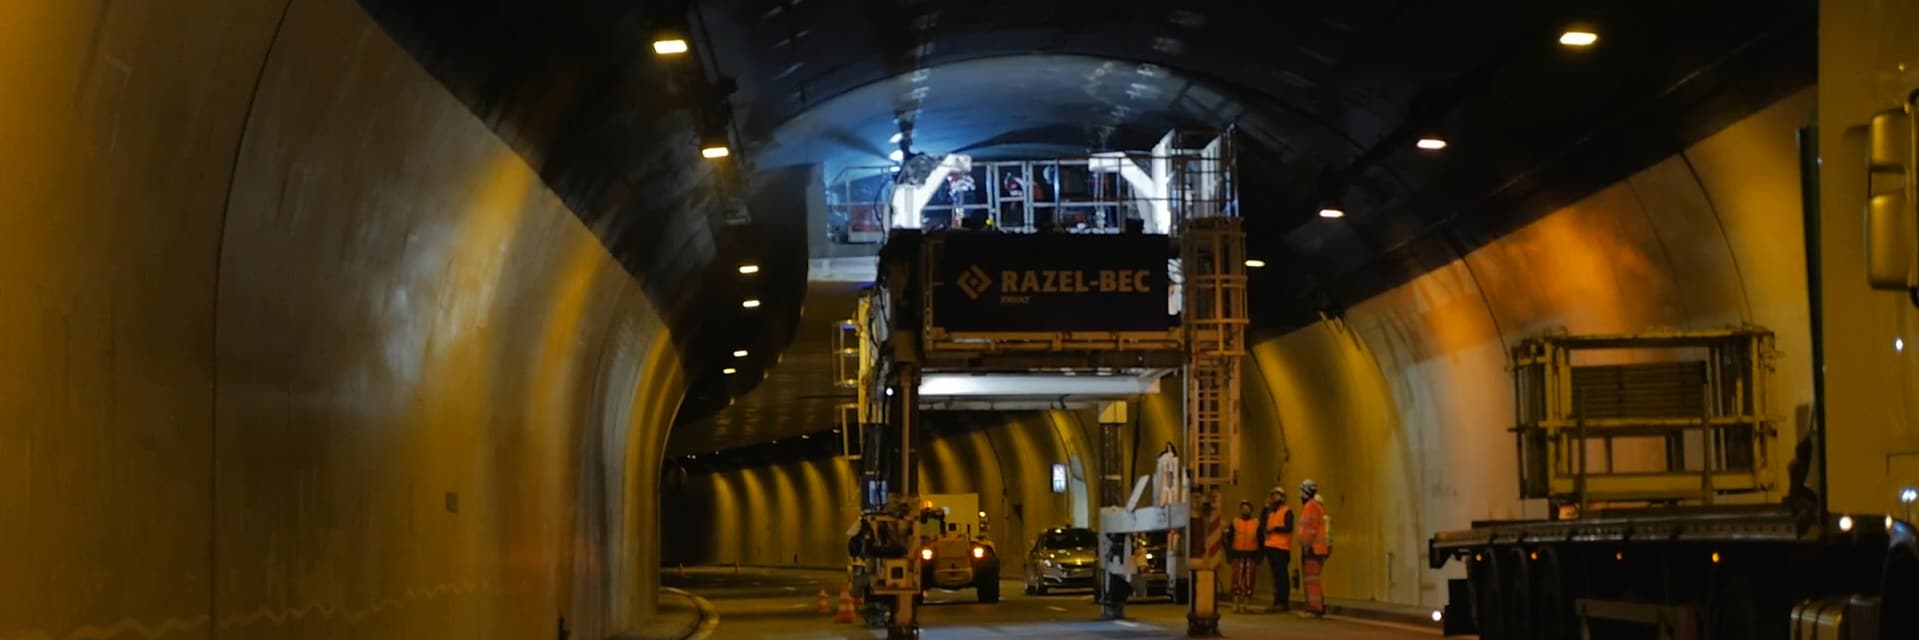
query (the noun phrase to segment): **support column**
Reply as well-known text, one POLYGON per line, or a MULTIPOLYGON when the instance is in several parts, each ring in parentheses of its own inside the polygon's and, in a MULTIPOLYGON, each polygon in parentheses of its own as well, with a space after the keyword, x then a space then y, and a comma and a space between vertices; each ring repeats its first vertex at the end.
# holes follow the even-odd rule
MULTIPOLYGON (((1099 469, 1100 479, 1097 503, 1100 508, 1125 506, 1127 495, 1126 461, 1133 451, 1125 439, 1124 426, 1128 422, 1129 408, 1125 402, 1110 402, 1099 405, 1099 469)), ((1096 588, 1096 598, 1101 606, 1101 617, 1105 619, 1124 619, 1125 605, 1131 594, 1130 583, 1126 573, 1115 572, 1107 558, 1117 556, 1130 562, 1132 555, 1129 533, 1115 541, 1116 534, 1100 530, 1100 574, 1096 588)))
MULTIPOLYGON (((899 439, 899 495, 910 502, 918 499, 916 440, 918 423, 918 389, 920 382, 920 371, 918 363, 899 363, 896 367, 900 401, 900 409, 896 423, 899 439)), ((888 625, 888 640, 905 640, 918 638, 920 634, 917 613, 918 585, 923 584, 918 558, 909 557, 907 564, 915 588, 912 592, 898 594, 893 618, 888 625)), ((908 528, 910 540, 918 540, 918 517, 913 517, 908 528)), ((918 513, 916 504, 913 513, 918 513)))

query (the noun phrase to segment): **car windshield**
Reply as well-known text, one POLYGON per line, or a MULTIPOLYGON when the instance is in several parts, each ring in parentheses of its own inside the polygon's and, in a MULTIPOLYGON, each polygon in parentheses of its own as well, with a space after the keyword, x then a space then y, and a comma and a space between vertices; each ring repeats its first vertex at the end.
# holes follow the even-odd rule
POLYGON ((1041 547, 1048 549, 1060 549, 1091 548, 1097 546, 1097 538, 1095 533, 1086 529, 1066 529, 1051 531, 1044 535, 1041 541, 1041 547))

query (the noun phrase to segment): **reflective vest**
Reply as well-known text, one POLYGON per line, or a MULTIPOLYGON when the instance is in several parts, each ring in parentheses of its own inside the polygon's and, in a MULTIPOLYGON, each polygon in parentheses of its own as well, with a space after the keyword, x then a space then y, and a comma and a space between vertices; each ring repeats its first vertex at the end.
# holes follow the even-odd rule
POLYGON ((1302 515, 1296 524, 1296 535, 1298 543, 1316 556, 1327 556, 1330 552, 1330 537, 1326 529, 1326 515, 1322 503, 1315 498, 1307 501, 1302 510, 1302 515))
POLYGON ((1258 551, 1260 541, 1259 530, 1259 521, 1251 516, 1243 518, 1235 518, 1232 524, 1233 528, 1233 550, 1243 552, 1258 551))
POLYGON ((1278 533, 1273 531, 1285 526, 1286 520, 1291 511, 1290 506, 1284 505, 1268 514, 1265 526, 1267 532, 1264 542, 1264 547, 1290 551, 1293 547, 1293 542, 1290 536, 1284 533, 1278 533))

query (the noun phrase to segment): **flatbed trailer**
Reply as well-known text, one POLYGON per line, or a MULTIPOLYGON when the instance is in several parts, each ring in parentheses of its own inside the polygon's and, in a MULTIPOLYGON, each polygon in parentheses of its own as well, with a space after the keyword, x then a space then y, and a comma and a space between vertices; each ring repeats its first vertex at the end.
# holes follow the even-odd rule
POLYGON ((1902 572, 1911 573, 1912 528, 1886 514, 1831 515, 1825 525, 1838 535, 1819 536, 1816 517, 1780 506, 1634 510, 1570 520, 1475 522, 1469 530, 1441 532, 1429 540, 1429 563, 1435 570, 1457 561, 1466 567, 1467 578, 1453 581, 1452 598, 1444 613, 1447 634, 1476 633, 1485 640, 1540 638, 1881 638, 1881 599, 1902 572))

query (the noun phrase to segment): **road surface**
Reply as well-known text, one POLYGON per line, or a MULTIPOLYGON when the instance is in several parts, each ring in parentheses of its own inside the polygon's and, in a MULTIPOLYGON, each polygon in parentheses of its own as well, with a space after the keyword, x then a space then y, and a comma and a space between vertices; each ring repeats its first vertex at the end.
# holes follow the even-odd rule
MULTIPOLYGON (((1184 637, 1186 608, 1161 599, 1128 605, 1126 620, 1102 621, 1088 591, 1066 592, 1043 596, 1023 596, 1018 581, 1005 583, 1001 603, 978 604, 973 591, 931 592, 922 611, 922 637, 928 640, 968 640, 993 638, 1044 637, 1050 640, 1184 637)), ((732 569, 687 569, 684 577, 669 569, 663 582, 709 599, 720 617, 712 639, 750 639, 807 640, 835 638, 884 638, 884 630, 832 622, 833 614, 818 614, 818 592, 825 586, 831 606, 837 608, 844 573, 801 570, 732 569)), ((1340 618, 1308 619, 1286 614, 1225 614, 1221 623, 1223 635, 1236 639, 1399 640, 1439 638, 1435 630, 1340 618)))

